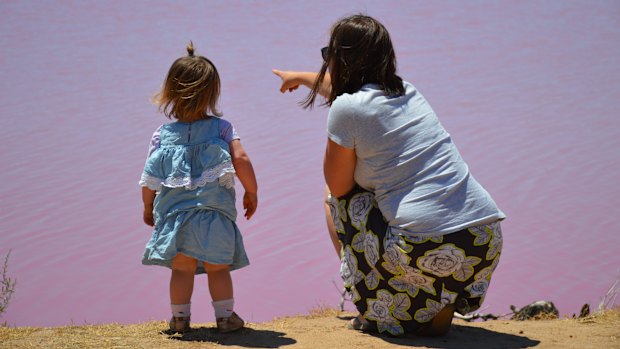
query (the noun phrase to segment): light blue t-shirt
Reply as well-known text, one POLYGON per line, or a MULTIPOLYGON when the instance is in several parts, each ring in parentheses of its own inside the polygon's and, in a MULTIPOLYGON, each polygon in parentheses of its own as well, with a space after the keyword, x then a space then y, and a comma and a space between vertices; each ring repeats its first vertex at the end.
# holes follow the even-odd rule
POLYGON ((343 94, 334 100, 329 111, 327 129, 329 139, 344 147, 355 149, 357 157, 354 180, 365 189, 374 192, 379 208, 395 232, 417 234, 444 235, 474 226, 489 223, 505 217, 486 190, 474 179, 451 139, 427 101, 412 84, 405 82, 405 95, 397 97, 387 97, 378 85, 368 84, 353 94, 343 94))

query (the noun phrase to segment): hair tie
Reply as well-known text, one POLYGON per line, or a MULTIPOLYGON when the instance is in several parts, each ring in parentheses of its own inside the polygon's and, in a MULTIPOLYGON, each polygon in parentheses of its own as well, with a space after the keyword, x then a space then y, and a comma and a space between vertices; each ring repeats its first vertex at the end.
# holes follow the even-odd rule
POLYGON ((192 57, 194 56, 194 48, 193 43, 191 40, 189 44, 188 44, 186 48, 189 56, 192 57))

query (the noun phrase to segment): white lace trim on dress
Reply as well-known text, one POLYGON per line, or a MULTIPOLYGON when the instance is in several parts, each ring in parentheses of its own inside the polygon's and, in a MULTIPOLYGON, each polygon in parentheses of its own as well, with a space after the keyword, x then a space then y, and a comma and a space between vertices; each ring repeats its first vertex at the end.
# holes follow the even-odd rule
POLYGON ((192 190, 218 180, 220 185, 229 189, 234 188, 234 175, 235 171, 231 161, 227 161, 216 166, 205 170, 199 178, 193 179, 189 176, 168 178, 164 179, 159 178, 143 173, 139 182, 139 186, 145 186, 150 189, 159 191, 164 186, 174 188, 184 187, 189 190, 192 190))

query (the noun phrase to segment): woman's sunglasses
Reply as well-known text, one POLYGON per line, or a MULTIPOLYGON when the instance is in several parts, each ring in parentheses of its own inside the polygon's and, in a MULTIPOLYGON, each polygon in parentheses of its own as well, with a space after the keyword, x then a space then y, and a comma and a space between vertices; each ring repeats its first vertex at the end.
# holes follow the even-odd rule
POLYGON ((328 60, 328 47, 323 47, 321 50, 321 54, 324 61, 327 62, 328 60))

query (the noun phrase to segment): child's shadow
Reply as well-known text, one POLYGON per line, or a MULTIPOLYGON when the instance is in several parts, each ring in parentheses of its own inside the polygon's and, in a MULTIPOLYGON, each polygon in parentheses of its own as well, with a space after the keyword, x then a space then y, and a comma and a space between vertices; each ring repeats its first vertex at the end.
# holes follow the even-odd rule
POLYGON ((196 327, 183 334, 174 334, 170 331, 162 331, 163 334, 169 335, 169 338, 184 341, 209 342, 215 343, 226 346, 239 346, 253 348, 277 348, 288 345, 295 344, 297 341, 291 338, 285 337, 285 333, 267 330, 257 330, 246 327, 231 333, 219 333, 215 327, 196 327))

